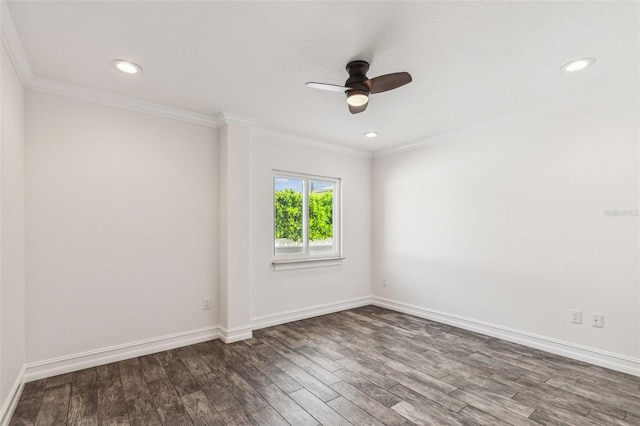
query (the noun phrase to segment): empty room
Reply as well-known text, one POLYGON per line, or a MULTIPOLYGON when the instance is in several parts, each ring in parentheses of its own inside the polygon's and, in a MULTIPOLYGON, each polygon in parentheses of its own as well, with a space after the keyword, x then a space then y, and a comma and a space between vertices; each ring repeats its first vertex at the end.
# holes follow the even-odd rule
POLYGON ((640 425, 640 1, 34 1, 0 0, 0 425, 640 425))

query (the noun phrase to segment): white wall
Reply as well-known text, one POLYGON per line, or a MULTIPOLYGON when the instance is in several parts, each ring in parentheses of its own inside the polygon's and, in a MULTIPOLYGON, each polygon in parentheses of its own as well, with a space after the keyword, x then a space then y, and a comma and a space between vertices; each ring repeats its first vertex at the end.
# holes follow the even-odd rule
POLYGON ((0 408, 4 408, 15 384, 20 382, 20 376, 25 360, 25 231, 24 218, 25 200, 24 177, 24 90, 3 45, 0 60, 1 67, 0 74, 1 99, 0 104, 1 113, 0 120, 1 133, 0 148, 0 315, 0 408))
POLYGON ((218 263, 218 156, 217 130, 211 128, 27 90, 26 103, 27 264, 27 362, 31 363, 217 325, 218 263), (212 298, 212 310, 203 312, 201 300, 206 297, 212 298))
MULTIPOLYGON (((29 379, 75 369, 85 359, 59 360, 109 348, 218 325, 246 329, 250 324, 226 324, 216 308, 229 308, 228 294, 219 295, 220 260, 225 261, 227 253, 219 250, 220 195, 235 188, 237 182, 220 182, 219 133, 214 129, 28 90, 26 94, 27 274, 27 362, 29 379), (201 298, 212 297, 213 311, 202 311, 201 298)), ((371 159, 302 146, 265 136, 250 135, 249 195, 251 236, 242 261, 251 278, 247 296, 239 301, 253 319, 343 302, 370 296, 371 270, 371 159), (272 267, 272 169, 288 170, 342 178, 344 263, 340 266, 275 272, 272 267)), ((94 363, 96 356, 86 356, 86 363, 94 363)), ((236 160, 226 166, 238 168, 236 160)))
POLYGON ((252 245, 250 250, 251 268, 251 316, 253 320, 262 317, 324 304, 334 303, 371 295, 371 163, 370 159, 293 144, 274 137, 254 134, 251 143, 251 225, 252 245), (272 266, 273 240, 273 191, 272 174, 274 169, 279 170, 342 178, 342 230, 343 254, 346 258, 341 266, 337 266, 281 271, 274 271, 272 266))
MULTIPOLYGON (((600 96, 489 131, 374 160, 357 156, 292 143, 289 138, 258 130, 250 135, 249 244, 245 250, 250 279, 250 316, 253 324, 264 324, 289 312, 358 299, 375 296, 636 358, 640 355, 640 309, 637 218, 606 218, 605 209, 638 209, 638 98, 637 93, 627 96, 600 96), (344 263, 340 266, 277 271, 272 270, 272 171, 276 169, 342 178, 344 263), (590 311, 605 315, 605 328, 596 330, 587 324, 590 311), (577 325, 568 322, 569 308, 583 309, 585 324, 577 325), (380 287, 380 277, 387 277, 388 287, 380 287)), ((220 194, 234 188, 233 182, 220 182, 218 130, 38 92, 26 91, 27 286, 26 291, 26 362, 31 365, 52 359, 219 325, 218 306, 227 306, 227 298, 219 299, 219 269, 227 254, 219 250, 220 194), (202 311, 201 299, 211 296, 213 310, 202 311)), ((4 369, 5 336, 0 347, 4 369)))
POLYGON ((626 95, 600 93, 576 101, 510 125, 374 160, 373 174, 374 214, 374 295, 434 311, 442 312, 638 359, 640 355, 639 234, 638 217, 606 217, 605 209, 638 209, 638 115, 638 92, 626 95), (590 312, 603 313, 605 328, 591 328, 590 312), (570 308, 583 310, 583 324, 569 323, 570 308), (388 287, 380 286, 381 277, 387 277, 388 287))

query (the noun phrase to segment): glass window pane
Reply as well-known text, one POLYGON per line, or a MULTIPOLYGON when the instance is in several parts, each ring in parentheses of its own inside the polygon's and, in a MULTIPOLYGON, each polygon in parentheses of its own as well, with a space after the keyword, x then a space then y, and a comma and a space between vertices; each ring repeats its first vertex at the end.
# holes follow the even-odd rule
POLYGON ((309 250, 314 253, 323 252, 330 252, 334 251, 334 242, 333 235, 334 231, 333 220, 333 198, 335 190, 335 183, 326 181, 314 180, 310 181, 308 206, 309 210, 309 250))
POLYGON ((275 250, 275 254, 304 253, 303 234, 303 188, 304 180, 297 178, 274 176, 274 184, 275 250))

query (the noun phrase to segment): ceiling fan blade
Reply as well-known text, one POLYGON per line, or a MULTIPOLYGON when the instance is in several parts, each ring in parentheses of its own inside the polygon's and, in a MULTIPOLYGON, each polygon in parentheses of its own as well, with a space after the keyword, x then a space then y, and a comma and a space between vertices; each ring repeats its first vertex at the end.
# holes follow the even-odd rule
POLYGON ((413 80, 410 74, 406 72, 399 72, 397 73, 387 74, 370 79, 364 82, 370 89, 370 93, 374 94, 383 92, 391 90, 400 87, 409 83, 413 80))
POLYGON ((361 112, 365 111, 368 105, 368 102, 360 106, 356 106, 348 105, 349 111, 353 114, 361 113, 361 112))
POLYGON ((316 89, 338 92, 344 92, 351 89, 346 87, 330 84, 321 83, 313 82, 308 82, 307 81, 306 86, 316 89))

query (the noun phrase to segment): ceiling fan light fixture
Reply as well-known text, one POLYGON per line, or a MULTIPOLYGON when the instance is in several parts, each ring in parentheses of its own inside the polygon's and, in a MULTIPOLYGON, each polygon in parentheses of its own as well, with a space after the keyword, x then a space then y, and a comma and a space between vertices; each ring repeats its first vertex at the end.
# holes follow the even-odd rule
POLYGON ((348 63, 346 67, 349 77, 343 86, 332 84, 309 82, 306 83, 307 87, 329 91, 342 92, 346 94, 348 109, 351 114, 358 114, 364 112, 367 108, 370 94, 380 93, 399 88, 411 82, 412 78, 410 74, 406 72, 398 72, 379 76, 370 79, 366 75, 369 68, 369 63, 361 60, 356 60, 348 63))
POLYGON ((352 106, 357 107, 364 105, 368 102, 368 93, 363 90, 350 90, 347 95, 347 103, 352 106))
POLYGON ((130 61, 119 59, 113 60, 113 65, 119 70, 125 73, 130 74, 137 74, 142 72, 142 68, 138 65, 130 61))
POLYGON ((579 58, 581 59, 576 59, 569 62, 562 66, 560 70, 565 73, 569 73, 581 70, 586 68, 592 65, 596 62, 596 58, 579 58))

